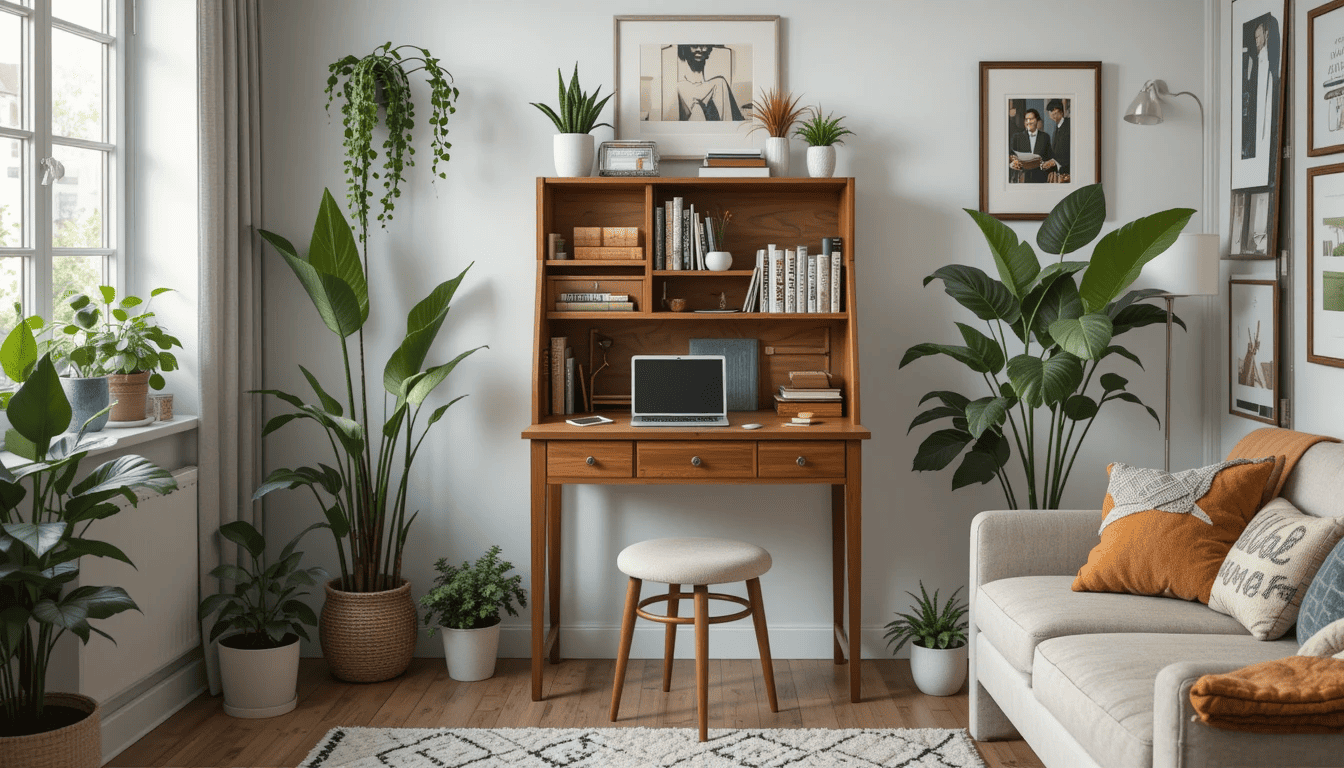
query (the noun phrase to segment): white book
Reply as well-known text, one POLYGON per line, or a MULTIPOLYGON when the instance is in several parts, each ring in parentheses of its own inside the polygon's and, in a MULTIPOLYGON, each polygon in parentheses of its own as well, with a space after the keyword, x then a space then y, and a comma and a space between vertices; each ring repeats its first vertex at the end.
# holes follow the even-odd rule
POLYGON ((831 275, 830 296, 832 312, 838 313, 844 311, 844 306, 841 302, 842 258, 841 252, 836 251, 832 253, 831 266, 831 275))
POLYGON ((758 283, 760 279, 761 271, 759 265, 753 271, 746 294, 741 311, 745 313, 753 311, 754 301, 759 295, 758 283))
POLYGON ((689 207, 689 229, 687 233, 686 254, 690 271, 698 269, 696 256, 698 239, 696 232, 697 215, 693 203, 689 207))
POLYGON ((784 302, 784 313, 797 313, 797 263, 795 250, 785 249, 784 254, 785 287, 784 302))
POLYGON ((704 243, 704 223, 700 214, 696 214, 695 235, 694 241, 696 258, 696 269, 701 270, 706 270, 705 260, 704 243))
POLYGON ((770 176, 770 169, 766 167, 699 167, 698 172, 698 177, 741 178, 761 178, 770 176))
POLYGON ((770 298, 769 268, 770 264, 769 255, 767 249, 757 249, 757 266, 761 273, 761 279, 758 287, 759 293, 757 308, 757 312, 770 312, 769 302, 770 298))
POLYGON ((772 295, 770 312, 781 313, 785 311, 785 291, 786 283, 785 268, 786 256, 785 251, 771 245, 770 257, 771 261, 771 287, 772 295))
POLYGON ((683 217, 683 208, 684 202, 682 197, 673 197, 672 235, 672 245, 667 254, 668 268, 674 270, 682 269, 683 217))
POLYGON ((673 269, 672 264, 674 260, 673 235, 672 237, 674 220, 673 203, 670 199, 664 202, 664 231, 662 235, 664 239, 663 257, 663 270, 673 269))
POLYGON ((818 265, 816 256, 811 255, 807 257, 807 310, 810 314, 819 312, 818 305, 818 265))
POLYGON ((794 257, 796 280, 794 288, 795 294, 795 312, 803 313, 807 312, 807 248, 799 245, 795 252, 794 257))
POLYGON ((822 253, 817 256, 818 292, 818 311, 824 313, 832 312, 830 301, 830 254, 822 253))

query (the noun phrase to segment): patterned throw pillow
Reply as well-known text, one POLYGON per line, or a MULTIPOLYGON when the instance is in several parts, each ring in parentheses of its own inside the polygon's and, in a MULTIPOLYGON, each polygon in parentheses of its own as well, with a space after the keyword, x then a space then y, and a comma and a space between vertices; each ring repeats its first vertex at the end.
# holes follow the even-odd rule
POLYGON ((1297 656, 1332 657, 1344 660, 1344 619, 1340 619, 1329 624, 1315 633, 1300 646, 1297 656))
POLYGON ((1321 629, 1344 616, 1344 542, 1337 544, 1316 574, 1304 597, 1298 618, 1297 638, 1299 643, 1304 643, 1321 629))
POLYGON ((1308 586, 1326 558, 1344 535, 1344 519, 1315 517, 1301 512, 1286 499, 1276 498, 1257 514, 1242 533, 1224 561, 1213 586, 1208 604, 1211 609, 1234 617, 1259 640, 1274 640, 1283 636, 1297 619, 1300 605, 1308 586))
POLYGON ((1234 460, 1172 474, 1159 470, 1137 468, 1118 462, 1109 466, 1110 479, 1103 507, 1101 539, 1076 577, 1071 589, 1082 592, 1112 592, 1171 597, 1208 603, 1214 580, 1227 554, 1256 511, 1275 466, 1274 458, 1234 460))

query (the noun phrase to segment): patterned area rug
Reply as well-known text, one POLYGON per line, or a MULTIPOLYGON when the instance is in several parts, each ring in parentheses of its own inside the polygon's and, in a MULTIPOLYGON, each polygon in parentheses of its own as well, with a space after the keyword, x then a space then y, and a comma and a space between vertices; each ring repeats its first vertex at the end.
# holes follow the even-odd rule
POLYGON ((942 768, 985 768, 967 732, 949 729, 776 729, 710 730, 710 740, 701 744, 694 729, 611 728, 607 729, 410 729, 349 727, 332 729, 302 763, 301 768, 461 768, 644 768, 648 766, 699 768, 942 768))

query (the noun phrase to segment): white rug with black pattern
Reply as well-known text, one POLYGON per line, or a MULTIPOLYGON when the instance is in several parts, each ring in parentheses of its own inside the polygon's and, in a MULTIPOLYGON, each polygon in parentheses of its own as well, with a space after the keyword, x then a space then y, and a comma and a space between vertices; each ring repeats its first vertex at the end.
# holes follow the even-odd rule
POLYGON ((645 768, 651 766, 701 768, 985 768, 974 745, 964 729, 711 729, 708 742, 699 743, 695 729, 612 728, 598 729, 501 728, 497 729, 428 729, 351 727, 332 729, 305 759, 300 768, 645 768))

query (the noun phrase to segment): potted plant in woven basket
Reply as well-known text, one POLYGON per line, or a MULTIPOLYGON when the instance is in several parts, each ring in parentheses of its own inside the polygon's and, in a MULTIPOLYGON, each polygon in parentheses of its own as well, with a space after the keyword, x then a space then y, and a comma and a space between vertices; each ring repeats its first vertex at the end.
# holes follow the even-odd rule
POLYGON ((894 644, 893 653, 898 652, 907 642, 911 642, 911 667, 913 678, 920 691, 933 696, 948 696, 960 691, 968 673, 966 605, 957 600, 958 588, 940 609, 937 589, 931 599, 920 581, 921 596, 907 592, 916 602, 910 607, 911 613, 897 614, 898 618, 887 625, 888 645, 894 644))
POLYGON ((552 120, 558 132, 554 137, 553 148, 556 172, 559 177, 588 177, 591 173, 594 157, 594 137, 590 134, 594 128, 611 124, 595 122, 612 94, 598 101, 601 85, 591 95, 580 89, 576 64, 567 90, 561 71, 557 69, 559 85, 558 101, 556 109, 540 103, 530 103, 552 120))
POLYGON ((459 567, 449 564, 446 559, 438 560, 434 568, 439 572, 434 588, 419 601, 426 609, 425 621, 430 637, 441 628, 446 662, 450 678, 460 681, 477 681, 493 677, 497 656, 502 609, 512 616, 518 615, 513 603, 526 608, 526 596, 521 586, 522 575, 505 576, 514 567, 511 562, 499 560, 500 546, 493 546, 473 564, 464 561, 459 567))
POLYGON ((27 462, 7 468, 0 466, 0 638, 0 765, 10 768, 97 768, 102 762, 98 702, 84 695, 47 692, 46 677, 56 643, 67 631, 86 644, 93 633, 106 636, 94 623, 138 606, 121 587, 84 584, 70 588, 80 575, 80 557, 108 557, 131 563, 118 547, 88 535, 91 523, 118 514, 117 497, 135 505, 138 491, 166 493, 177 487, 170 474, 140 456, 123 456, 102 464, 75 482, 81 462, 90 450, 116 444, 112 437, 89 437, 83 428, 66 435, 72 412, 49 352, 40 358, 10 400, 8 410, 12 425, 7 434, 7 448, 27 462))

